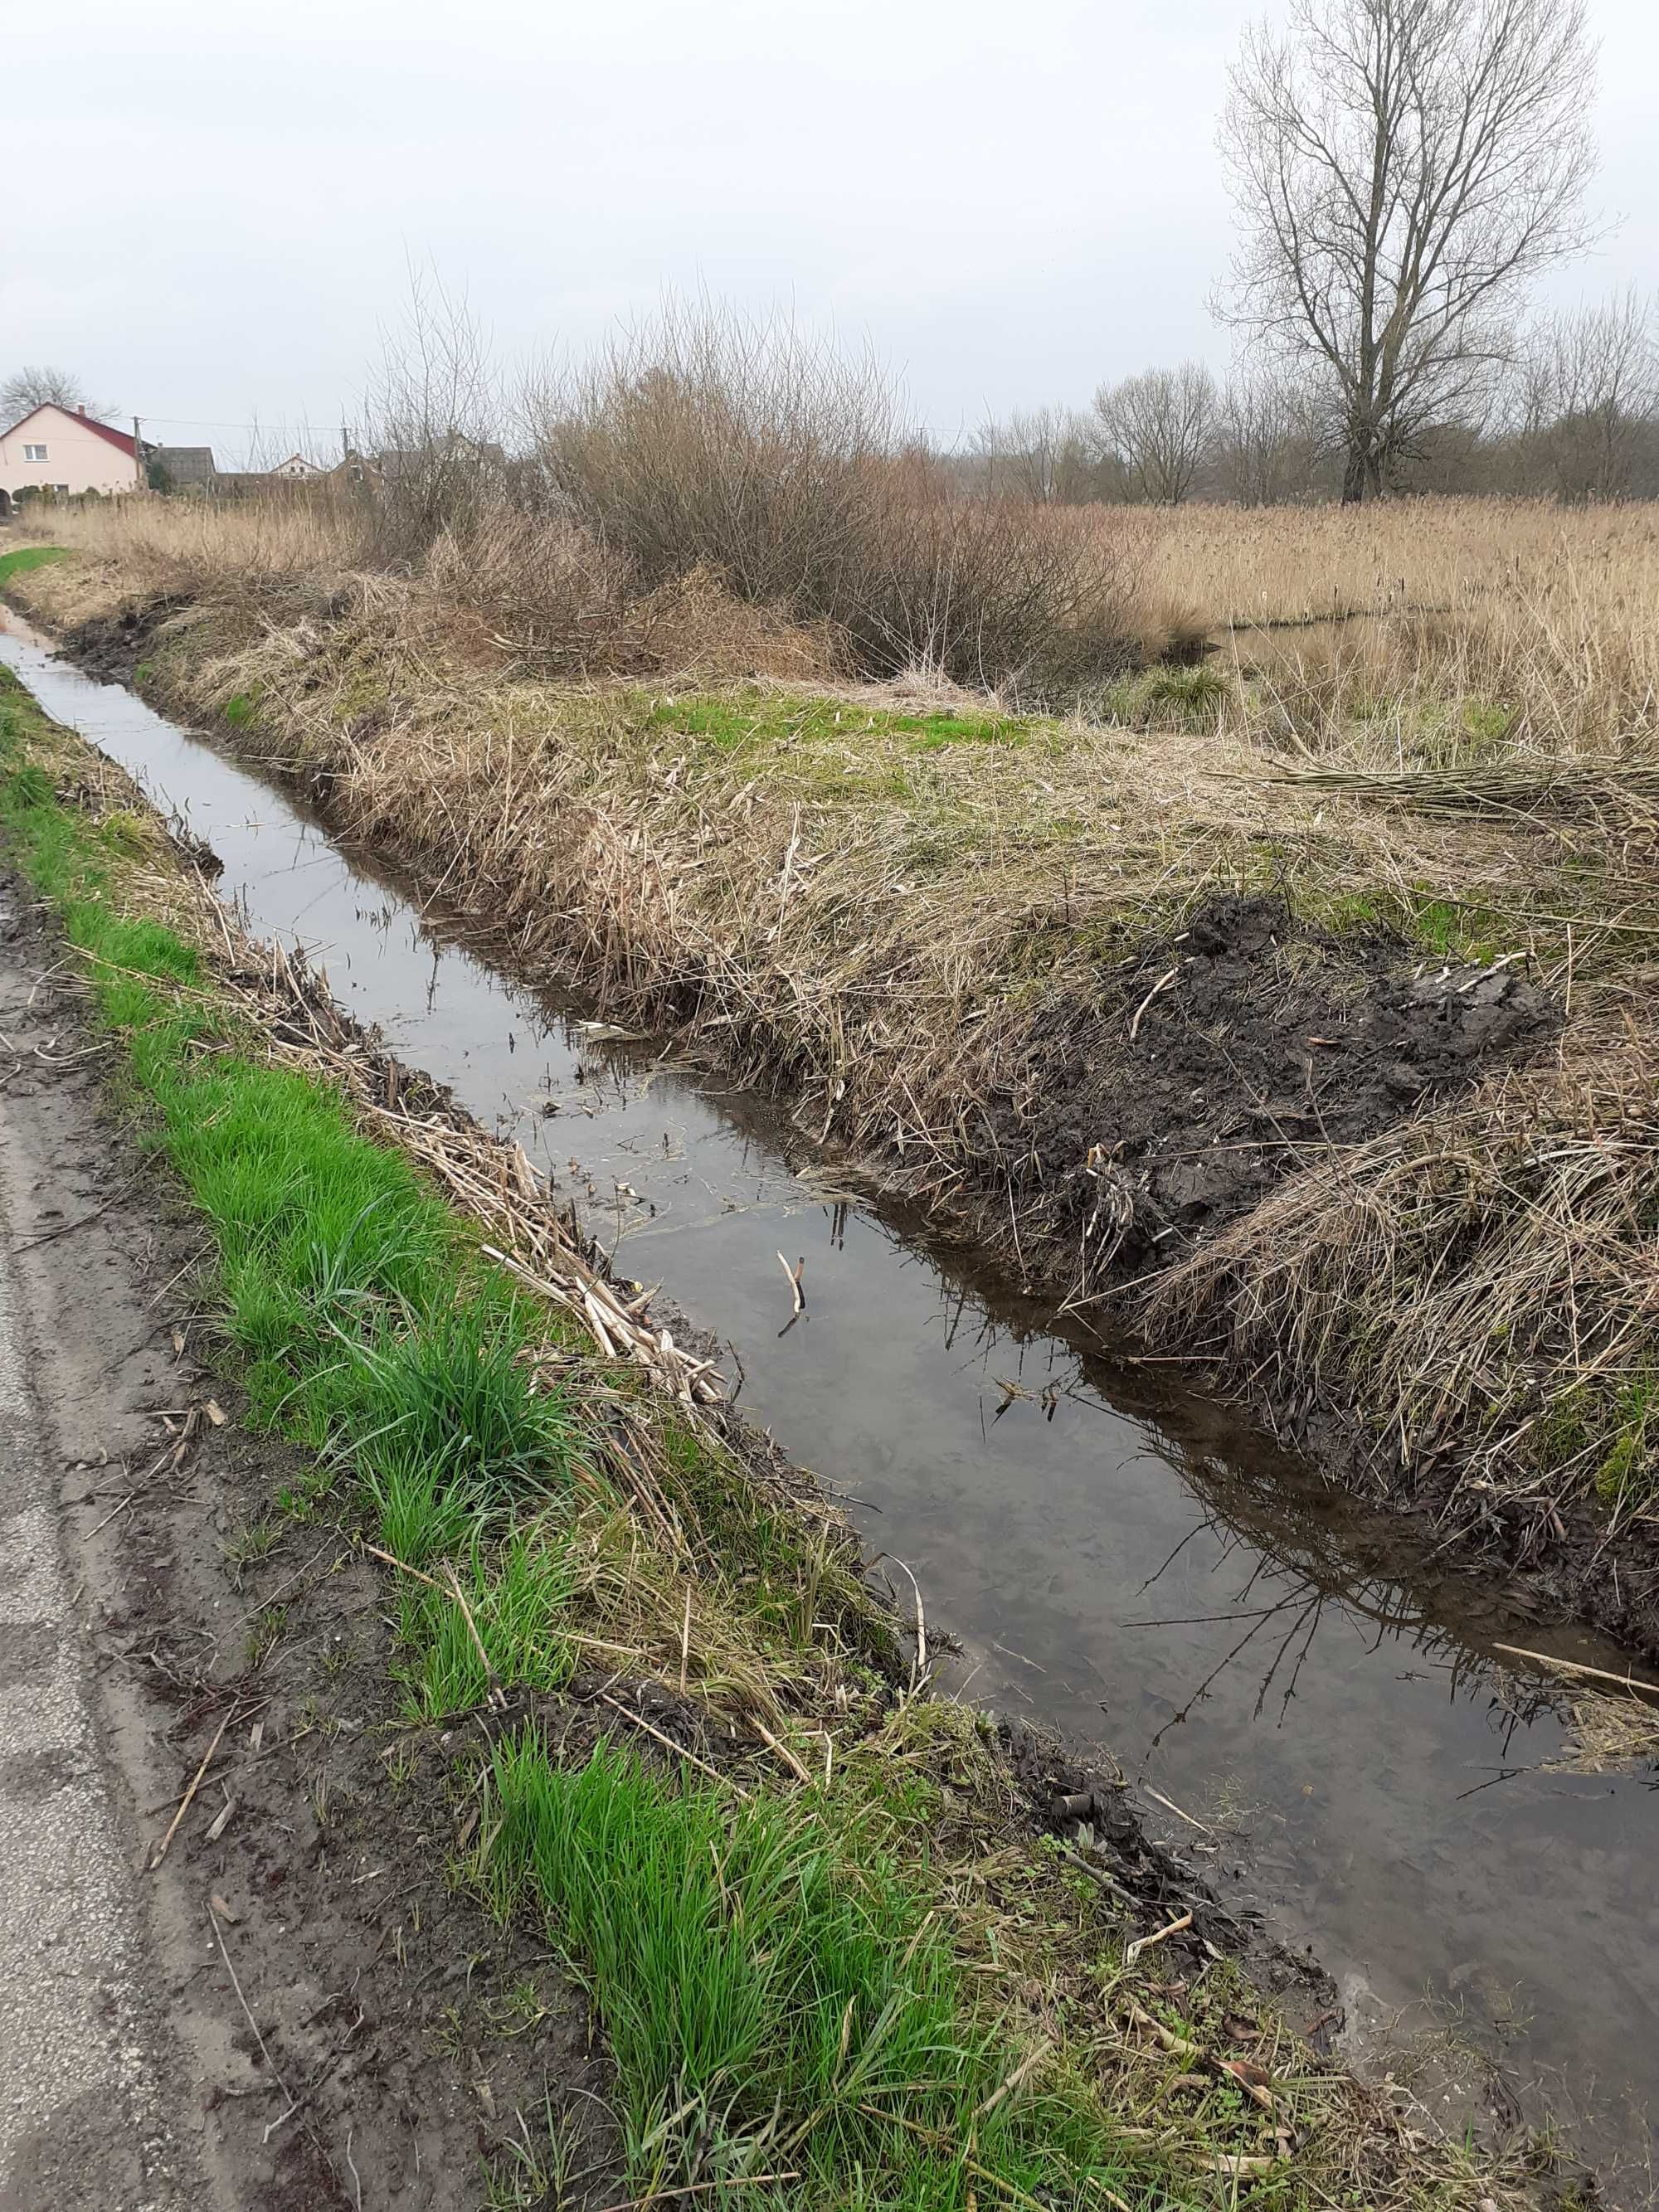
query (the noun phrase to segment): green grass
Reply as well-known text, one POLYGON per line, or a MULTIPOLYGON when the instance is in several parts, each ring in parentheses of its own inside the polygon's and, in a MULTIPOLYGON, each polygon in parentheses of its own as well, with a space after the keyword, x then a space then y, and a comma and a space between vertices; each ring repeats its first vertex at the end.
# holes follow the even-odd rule
POLYGON ((988 2025, 975 2027, 958 1963, 923 1886, 903 1877, 875 1837, 840 1834, 808 1801, 732 1800, 707 1786, 671 1783, 605 1744, 576 1771, 555 1766, 536 1735, 525 1731, 497 1746, 493 1771, 499 1828, 489 1863, 502 1907, 528 1888, 606 2025, 635 2185, 669 2188, 695 2168, 713 2179, 794 2171, 802 2203, 895 2207, 941 2212, 983 2199, 988 2179, 1005 2193, 1124 2179, 1105 2116, 1087 2098, 1036 2095, 990 2101, 1012 2065, 1006 2045, 988 2025))
POLYGON ((1022 743, 1030 726, 1026 719, 992 714, 945 712, 921 714, 868 708, 834 699, 808 698, 757 689, 730 696, 696 696, 659 702, 648 713, 647 726, 704 739, 715 750, 728 754, 787 747, 840 744, 856 748, 861 740, 882 741, 908 738, 910 751, 933 753, 955 744, 1022 743))
POLYGON ((12 579, 52 562, 68 557, 69 548, 47 545, 23 546, 0 556, 0 590, 3 590, 12 579))
POLYGON ((1226 702, 1236 696, 1235 681, 1226 671, 1209 661, 1182 666, 1160 665, 1135 677, 1123 679, 1108 691, 1103 703, 1109 719, 1135 727, 1167 727, 1213 731, 1226 702))
MULTIPOLYGON (((399 1670, 410 1717, 429 1722, 475 1710, 483 1704, 490 1686, 479 1643, 501 1686, 550 1694, 564 1686, 574 1668, 575 1649, 568 1632, 577 1574, 557 1526, 534 1526, 514 1533, 502 1546, 483 1542, 477 1520, 455 1573, 479 1639, 453 1599, 418 1583, 403 1583, 401 1634, 408 1656, 399 1670)), ((430 1558, 430 1550, 417 1545, 418 1556, 430 1558)))

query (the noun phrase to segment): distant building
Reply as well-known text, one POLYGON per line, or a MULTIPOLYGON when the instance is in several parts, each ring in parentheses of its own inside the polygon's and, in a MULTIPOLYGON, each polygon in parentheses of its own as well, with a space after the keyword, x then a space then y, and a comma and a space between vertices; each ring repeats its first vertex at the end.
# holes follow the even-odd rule
POLYGON ((480 471, 502 469, 506 464, 505 449, 497 442, 473 439, 463 433, 452 430, 412 448, 384 450, 374 457, 371 465, 374 472, 388 483, 420 477, 455 465, 475 468, 480 471))
POLYGON ((68 497, 90 493, 105 495, 137 490, 143 481, 135 439, 88 415, 84 409, 72 410, 50 402, 39 405, 0 435, 0 513, 10 513, 20 499, 33 495, 68 497))
POLYGON ((213 489, 218 476, 211 447, 154 445, 145 445, 149 484, 159 491, 207 493, 213 489))
POLYGON ((264 473, 284 481, 303 481, 317 477, 326 472, 318 465, 297 452, 264 473))

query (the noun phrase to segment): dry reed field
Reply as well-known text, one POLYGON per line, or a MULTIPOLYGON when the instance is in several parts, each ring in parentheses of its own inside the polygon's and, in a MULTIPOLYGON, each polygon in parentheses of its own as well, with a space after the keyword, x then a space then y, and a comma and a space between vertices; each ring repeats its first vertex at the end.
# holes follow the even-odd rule
POLYGON ((1015 669, 977 690, 917 651, 889 682, 869 683, 834 626, 739 598, 709 566, 648 580, 573 526, 487 516, 393 570, 374 565, 356 517, 158 503, 52 519, 79 558, 36 570, 22 586, 45 620, 119 653, 159 704, 222 720, 239 745, 313 779, 341 828, 395 848, 499 930, 518 958, 575 968, 611 1011, 790 1099, 811 1138, 847 1147, 1080 1314, 1214 1363, 1290 1435, 1311 1435, 1365 1487, 1435 1513, 1450 1533, 1547 1572, 1583 1609, 1657 1649, 1659 1062, 1650 1008, 1659 932, 1659 520, 1651 510, 1425 500, 1353 511, 1095 510, 1053 526, 1091 534, 1116 595, 1120 664, 1036 712, 1015 669))

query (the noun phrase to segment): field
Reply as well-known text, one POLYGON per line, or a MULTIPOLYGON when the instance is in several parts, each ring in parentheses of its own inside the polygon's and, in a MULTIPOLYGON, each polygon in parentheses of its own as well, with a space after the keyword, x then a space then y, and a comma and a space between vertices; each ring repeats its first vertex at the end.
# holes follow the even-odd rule
POLYGON ((646 587, 576 534, 487 517, 396 570, 372 563, 355 520, 307 509, 228 514, 175 502, 53 519, 80 556, 16 580, 31 604, 179 712, 221 716, 237 743, 312 779, 341 828, 398 849, 499 928, 519 959, 572 964, 600 986, 616 1018, 658 1030, 789 1098, 812 1137, 848 1148, 1068 1306, 1203 1360, 1376 1492, 1431 1510, 1472 1546, 1547 1569, 1576 1607, 1659 1650, 1650 1557, 1658 1522, 1654 1228, 1659 1177, 1651 958, 1659 932, 1659 523, 1650 509, 1425 501, 1353 512, 1099 511, 1043 519, 1045 531, 1085 534, 1126 646, 1060 714, 1006 670, 993 691, 965 686, 918 654, 889 682, 864 681, 833 627, 735 598, 704 568, 646 587))

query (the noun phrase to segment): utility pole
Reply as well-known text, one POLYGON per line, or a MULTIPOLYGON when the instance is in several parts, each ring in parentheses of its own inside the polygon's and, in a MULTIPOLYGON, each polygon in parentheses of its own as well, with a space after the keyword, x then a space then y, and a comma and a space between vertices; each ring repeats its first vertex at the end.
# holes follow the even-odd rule
POLYGON ((133 434, 135 461, 137 475, 135 489, 141 491, 148 488, 148 472, 143 456, 140 419, 136 415, 133 419, 133 434))

